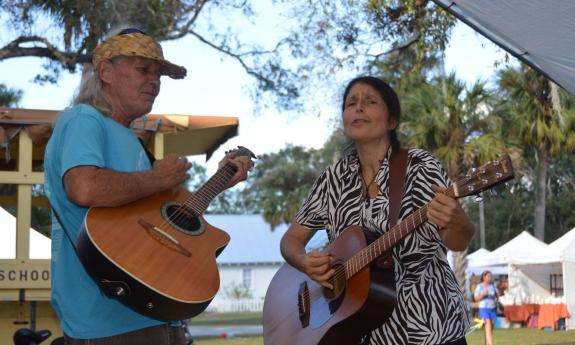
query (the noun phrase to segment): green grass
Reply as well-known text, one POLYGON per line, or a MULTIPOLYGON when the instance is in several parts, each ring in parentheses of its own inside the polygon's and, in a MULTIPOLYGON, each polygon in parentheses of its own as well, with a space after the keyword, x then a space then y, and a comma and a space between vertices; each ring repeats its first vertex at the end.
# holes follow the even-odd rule
MULTIPOLYGON (((522 328, 520 329, 496 329, 494 332, 494 344, 499 345, 575 345, 575 331, 547 331, 535 329, 522 328)), ((483 329, 480 329, 470 334, 467 339, 469 345, 482 345, 485 343, 483 329)))
POLYGON ((262 313, 252 312, 243 312, 241 313, 203 313, 194 318, 189 321, 190 325, 258 325, 262 325, 262 313))
MULTIPOLYGON (((499 345, 575 345, 575 331, 547 331, 532 329, 497 329, 494 333, 494 344, 499 345)), ((263 345, 263 337, 253 337, 226 339, 199 339, 194 342, 195 345, 214 345, 218 344, 233 345, 263 345)), ((469 345, 484 345, 484 339, 483 330, 477 330, 468 336, 467 341, 469 345)))
MULTIPOLYGON (((499 345, 575 345, 575 331, 546 331, 534 329, 522 328, 520 329, 496 329, 494 333, 494 344, 499 345)), ((253 313, 245 312, 243 313, 203 313, 191 320, 189 324, 194 325, 258 325, 262 324, 262 313, 253 313)), ((257 336, 255 337, 238 337, 230 339, 196 339, 194 345, 213 345, 217 344, 234 345, 263 345, 263 336, 257 336)), ((479 329, 470 334, 467 338, 468 345, 484 345, 484 333, 483 329, 479 329)))

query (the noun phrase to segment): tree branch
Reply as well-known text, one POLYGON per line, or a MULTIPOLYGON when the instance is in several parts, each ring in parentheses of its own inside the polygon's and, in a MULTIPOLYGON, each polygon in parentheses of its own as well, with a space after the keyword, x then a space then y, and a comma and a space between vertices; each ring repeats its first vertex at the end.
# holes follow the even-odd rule
POLYGON ((36 36, 20 36, 0 49, 0 60, 12 58, 32 56, 45 57, 58 62, 65 66, 69 69, 73 69, 77 63, 86 63, 91 62, 91 55, 74 53, 62 51, 57 48, 44 38, 36 36), (30 42, 43 44, 44 46, 23 47, 21 44, 30 43, 30 42))
POLYGON ((235 53, 228 49, 224 47, 215 44, 194 31, 189 31, 189 33, 199 39, 200 41, 218 51, 234 59, 240 63, 247 73, 253 76, 258 80, 265 83, 268 87, 272 87, 275 83, 270 79, 265 77, 263 74, 259 73, 246 64, 246 62, 241 58, 249 53, 239 54, 235 53))

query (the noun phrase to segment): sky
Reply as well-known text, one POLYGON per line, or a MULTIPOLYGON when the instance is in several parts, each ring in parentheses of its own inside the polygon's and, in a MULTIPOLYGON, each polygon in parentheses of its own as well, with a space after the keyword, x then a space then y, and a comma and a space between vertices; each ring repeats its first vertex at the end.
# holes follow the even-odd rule
MULTIPOLYGON (((207 164, 208 172, 215 172, 219 160, 225 151, 240 145, 247 147, 257 154, 276 152, 289 144, 315 148, 321 148, 334 129, 340 115, 338 98, 331 104, 323 99, 320 105, 314 104, 321 111, 297 114, 275 109, 271 107, 255 112, 249 92, 254 81, 237 62, 229 58, 222 58, 222 54, 189 36, 179 40, 162 43, 165 57, 174 63, 184 65, 188 70, 188 76, 183 80, 173 80, 166 77, 162 78, 162 89, 151 112, 157 114, 176 114, 234 116, 239 118, 239 135, 231 139, 219 148, 207 164)), ((63 73, 57 84, 38 85, 32 82, 35 76, 42 71, 43 61, 37 57, 0 60, 0 81, 9 87, 25 90, 19 106, 23 108, 60 110, 69 105, 73 94, 79 83, 80 74, 63 73)), ((454 30, 450 45, 446 52, 446 72, 455 71, 459 78, 470 84, 478 79, 489 81, 494 74, 495 61, 502 60, 505 52, 460 22, 454 30)), ((326 79, 326 86, 333 95, 346 85, 332 86, 326 79)), ((198 164, 206 164, 204 156, 189 157, 198 164)), ((6 44, 7 32, 0 32, 0 45, 6 44)), ((265 26, 273 27, 273 16, 265 26)))

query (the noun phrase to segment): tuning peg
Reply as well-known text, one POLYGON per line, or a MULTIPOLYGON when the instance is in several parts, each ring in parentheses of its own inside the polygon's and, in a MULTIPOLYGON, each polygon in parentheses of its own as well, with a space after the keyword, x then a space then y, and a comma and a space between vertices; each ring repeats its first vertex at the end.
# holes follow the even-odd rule
POLYGON ((475 196, 475 201, 478 202, 478 203, 483 201, 483 198, 482 193, 480 193, 475 196))
POLYGON ((466 175, 468 177, 469 177, 476 173, 478 169, 475 167, 473 167, 469 169, 466 175))
POLYGON ((498 191, 494 188, 492 190, 491 188, 489 192, 491 196, 496 196, 498 195, 498 191))

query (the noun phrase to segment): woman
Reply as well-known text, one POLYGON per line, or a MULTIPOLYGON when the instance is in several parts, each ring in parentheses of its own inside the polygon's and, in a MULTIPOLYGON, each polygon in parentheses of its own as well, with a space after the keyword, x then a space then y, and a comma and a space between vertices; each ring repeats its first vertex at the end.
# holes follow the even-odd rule
MULTIPOLYGON (((331 288, 328 280, 335 272, 330 266, 331 256, 324 252, 305 252, 305 245, 318 229, 327 229, 330 241, 334 241, 343 230, 352 225, 359 225, 367 232, 384 233, 387 229, 389 209, 388 195, 389 163, 391 152, 400 148, 396 132, 400 118, 400 104, 395 91, 381 79, 367 76, 354 79, 346 87, 342 103, 344 135, 355 144, 352 152, 324 171, 314 184, 310 193, 281 242, 282 254, 289 263, 323 286, 331 288)), ((448 178, 439 161, 421 149, 409 149, 404 191, 400 211, 400 219, 431 201, 427 214, 429 221, 410 234, 392 250, 398 303, 390 317, 363 339, 363 344, 466 344, 464 335, 469 323, 465 301, 446 259, 447 248, 458 251, 464 249, 472 238, 474 230, 466 215, 456 200, 442 193, 448 184, 448 178)))
POLYGON ((496 320, 496 310, 497 306, 496 304, 497 292, 495 286, 492 281, 492 275, 490 271, 484 271, 481 276, 481 282, 476 287, 474 294, 474 300, 479 303, 479 316, 484 321, 485 327, 485 345, 493 345, 493 327, 496 320))

